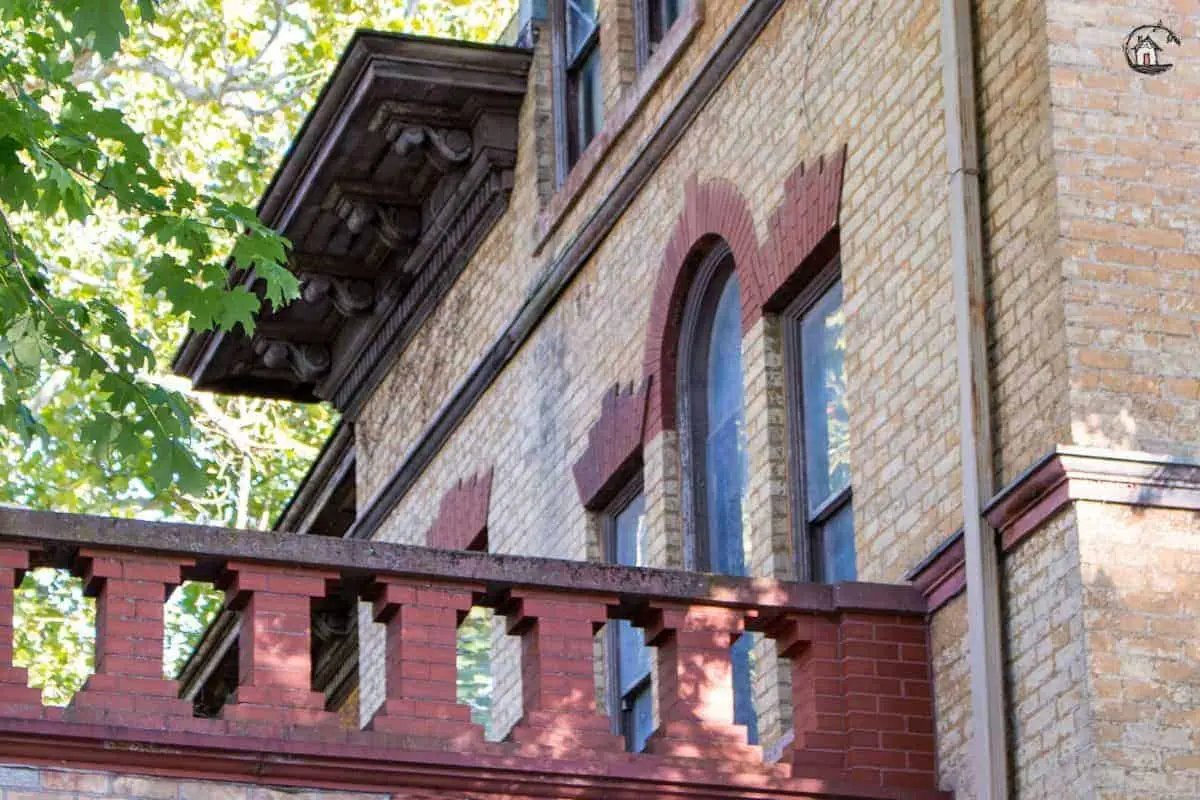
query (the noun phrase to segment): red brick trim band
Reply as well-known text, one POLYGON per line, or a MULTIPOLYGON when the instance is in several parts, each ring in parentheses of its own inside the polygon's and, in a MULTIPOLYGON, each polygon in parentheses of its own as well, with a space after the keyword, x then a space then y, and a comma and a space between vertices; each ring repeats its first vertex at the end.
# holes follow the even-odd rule
POLYGON ((685 185, 684 206, 664 253, 651 305, 643 365, 644 377, 654 380, 648 401, 645 439, 676 428, 676 403, 677 357, 684 306, 694 269, 716 242, 723 240, 729 246, 742 290, 743 331, 749 330, 765 311, 777 311, 799 292, 807 277, 826 262, 830 254, 829 242, 836 236, 844 173, 845 147, 836 154, 821 158, 812 166, 799 165, 785 183, 784 200, 769 220, 769 235, 766 243, 760 246, 750 205, 737 187, 723 179, 701 182, 694 174, 685 185))
MULTIPOLYGON (((168 777, 346 791, 414 793, 453 800, 464 797, 601 797, 613 800, 704 797, 716 800, 750 800, 765 797, 762 772, 741 765, 713 763, 691 766, 644 757, 574 760, 468 753, 407 751, 389 746, 358 744, 374 734, 347 732, 343 741, 316 735, 314 741, 266 739, 177 732, 136 730, 111 726, 0 718, 0 749, 7 763, 103 770, 168 777)), ((808 778, 771 779, 770 797, 821 800, 952 800, 951 792, 893 789, 867 784, 808 778)))
POLYGON ((490 468, 483 473, 472 476, 466 481, 460 479, 457 484, 445 493, 440 504, 438 516, 427 533, 426 539, 428 546, 437 548, 488 552, 487 528, 493 473, 494 469, 490 468))
MULTIPOLYGON (((1140 453, 1060 446, 1045 456, 996 495, 985 508, 985 517, 996 531, 1002 554, 1011 551, 1070 503, 1078 500, 1114 503, 1143 507, 1171 508, 1200 511, 1200 461, 1140 453)), ((965 589, 964 552, 962 534, 960 530, 910 572, 907 576, 928 600, 932 613, 965 589)))
POLYGON ((589 430, 587 448, 573 466, 573 474, 581 501, 586 508, 593 510, 603 508, 632 476, 633 472, 641 464, 644 427, 650 379, 646 379, 635 392, 630 384, 628 392, 621 392, 619 384, 604 395, 600 417, 589 430))

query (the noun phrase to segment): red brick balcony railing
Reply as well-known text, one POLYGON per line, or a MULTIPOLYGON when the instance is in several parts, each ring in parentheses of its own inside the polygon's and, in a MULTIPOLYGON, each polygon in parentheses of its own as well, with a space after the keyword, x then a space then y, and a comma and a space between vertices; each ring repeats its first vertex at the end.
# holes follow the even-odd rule
POLYGON ((910 587, 865 584, 811 585, 340 540, 0 509, 0 762, 340 790, 419 792, 421 797, 946 798, 934 789, 933 715, 923 599, 910 587), (68 707, 45 707, 12 660, 13 590, 27 568, 46 565, 72 569, 96 601, 95 672, 68 707), (227 605, 240 613, 238 688, 215 719, 200 719, 162 672, 164 597, 184 579, 210 581, 224 590, 227 605), (346 730, 312 686, 311 619, 314 602, 338 593, 369 602, 386 631, 385 700, 364 730, 346 730), (493 608, 520 643, 523 716, 505 742, 488 742, 456 699, 456 629, 467 610, 477 605, 493 608), (658 729, 644 754, 628 754, 596 702, 593 636, 610 619, 631 619, 657 650, 658 729), (793 670, 794 743, 784 763, 766 764, 733 720, 729 645, 750 630, 774 640, 793 670))

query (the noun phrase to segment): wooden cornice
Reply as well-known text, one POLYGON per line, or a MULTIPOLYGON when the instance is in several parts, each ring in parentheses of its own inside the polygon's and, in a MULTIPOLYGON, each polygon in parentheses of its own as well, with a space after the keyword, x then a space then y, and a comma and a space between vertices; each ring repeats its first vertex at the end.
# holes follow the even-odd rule
MULTIPOLYGON (((200 389, 303 401, 328 400, 344 411, 357 406, 399 346, 398 338, 427 308, 429 298, 448 288, 507 205, 512 187, 517 145, 517 117, 526 92, 531 55, 529 50, 361 31, 352 40, 259 204, 260 218, 295 244, 289 265, 302 282, 304 296, 283 309, 263 309, 255 336, 237 331, 190 333, 177 354, 172 368, 200 389)), ((231 282, 255 289, 255 276, 230 264, 231 282)))
MULTIPOLYGON (((996 532, 998 545, 1005 554, 1042 528, 1047 521, 1074 501, 1094 501, 1140 507, 1170 508, 1200 511, 1200 460, 1133 452, 1122 452, 1080 447, 1060 446, 1038 461, 998 493, 984 509, 985 517, 996 532)), ((928 600, 932 612, 959 594, 965 588, 964 555, 961 529, 944 542, 905 576, 928 600)))

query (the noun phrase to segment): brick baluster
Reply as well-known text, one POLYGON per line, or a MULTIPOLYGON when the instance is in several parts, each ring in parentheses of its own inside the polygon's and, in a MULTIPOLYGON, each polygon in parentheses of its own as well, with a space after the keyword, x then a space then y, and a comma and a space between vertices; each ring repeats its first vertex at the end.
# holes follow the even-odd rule
POLYGON ((659 726, 647 743, 647 751, 661 755, 694 758, 711 758, 761 763, 761 748, 749 745, 745 726, 734 724, 734 696, 730 648, 744 631, 744 620, 740 612, 731 609, 697 605, 656 605, 649 616, 645 631, 647 644, 657 647, 657 666, 659 726))
POLYGON ((85 549, 80 551, 74 570, 84 579, 84 594, 96 598, 96 611, 94 672, 73 699, 65 715, 72 720, 139 727, 164 728, 169 718, 191 718, 191 705, 178 697, 179 683, 163 677, 164 605, 171 592, 181 581, 181 570, 195 562, 181 558, 148 556, 110 551, 85 549))
POLYGON ((42 714, 41 691, 29 687, 26 669, 13 666, 14 638, 14 621, 15 591, 29 565, 29 550, 18 545, 0 545, 0 703, 7 717, 39 718, 42 714))
POLYGON ((900 788, 933 789, 935 785, 932 690, 923 618, 847 612, 835 618, 804 616, 787 619, 767 633, 776 639, 780 655, 791 660, 793 669, 794 773, 797 777, 828 777, 900 788))
POLYGON ((385 665, 386 699, 367 726, 371 730, 414 737, 427 746, 455 750, 475 745, 483 741, 483 727, 471 723, 470 708, 457 702, 457 629, 463 616, 473 606, 473 586, 431 586, 397 578, 384 578, 369 589, 366 597, 374 602, 374 620, 386 626, 385 665))
POLYGON ((232 722, 261 728, 264 734, 272 727, 337 724, 336 714, 325 710, 325 695, 312 689, 311 640, 312 599, 325 596, 328 582, 337 578, 336 573, 293 569, 252 563, 230 562, 220 584, 226 591, 226 605, 242 612, 242 624, 239 639, 239 686, 223 710, 223 718, 232 722))
POLYGON ((581 750, 620 751, 624 749, 623 739, 613 733, 610 719, 596 707, 594 636, 607 619, 607 608, 613 601, 609 598, 522 590, 514 595, 514 605, 506 611, 508 633, 521 636, 521 668, 523 703, 523 716, 510 735, 514 742, 536 748, 548 748, 555 753, 577 752, 581 750))

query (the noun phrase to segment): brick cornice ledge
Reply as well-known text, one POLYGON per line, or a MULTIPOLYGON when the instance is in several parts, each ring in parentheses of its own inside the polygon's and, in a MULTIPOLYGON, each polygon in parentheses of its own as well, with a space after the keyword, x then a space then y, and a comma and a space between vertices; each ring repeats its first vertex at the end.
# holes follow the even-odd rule
POLYGON ((598 797, 633 800, 649 797, 710 798, 714 800, 770 797, 822 800, 951 800, 950 792, 881 788, 865 784, 807 778, 775 779, 732 762, 693 767, 664 762, 650 764, 640 758, 585 759, 518 758, 477 753, 408 752, 395 748, 332 741, 335 736, 353 740, 357 732, 313 732, 313 741, 277 740, 130 729, 111 726, 0 718, 0 748, 5 763, 92 769, 181 778, 342 791, 393 792, 403 786, 401 794, 450 800, 465 797, 598 797))
MULTIPOLYGON (((997 494, 984 509, 985 517, 995 530, 1002 553, 1008 553, 1071 502, 1082 500, 1146 507, 1168 508, 1200 511, 1200 460, 1127 451, 1114 451, 1095 448, 1060 446, 1042 458, 997 494)), ((965 588, 963 539, 959 529, 906 576, 928 600, 931 613, 937 610, 965 588)))

